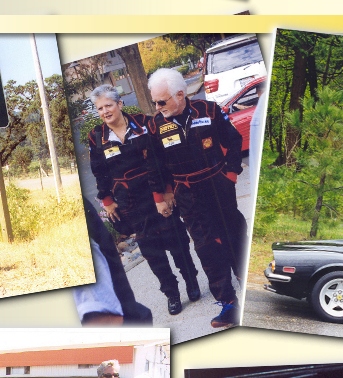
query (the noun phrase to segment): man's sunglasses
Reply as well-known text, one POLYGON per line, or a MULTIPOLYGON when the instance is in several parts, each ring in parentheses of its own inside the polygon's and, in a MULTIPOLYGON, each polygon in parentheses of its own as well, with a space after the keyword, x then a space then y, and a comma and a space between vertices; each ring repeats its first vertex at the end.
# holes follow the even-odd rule
POLYGON ((157 105, 161 106, 165 106, 168 100, 169 101, 173 96, 174 95, 170 96, 167 100, 153 101, 152 100, 152 104, 155 106, 157 105))
POLYGON ((107 374, 102 374, 102 377, 106 378, 119 377, 119 374, 117 373, 111 373, 113 374, 109 373, 105 373, 107 374))

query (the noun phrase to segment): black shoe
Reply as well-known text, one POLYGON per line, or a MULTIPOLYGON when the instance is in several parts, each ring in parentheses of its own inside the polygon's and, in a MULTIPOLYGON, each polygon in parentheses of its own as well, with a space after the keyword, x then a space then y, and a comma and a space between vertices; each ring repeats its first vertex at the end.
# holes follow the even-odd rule
POLYGON ((200 299, 201 294, 199 286, 197 281, 195 278, 195 282, 194 280, 191 285, 186 285, 186 290, 190 301, 194 302, 200 299))
POLYGON ((168 310, 171 315, 175 315, 180 313, 182 310, 182 306, 180 298, 180 296, 170 296, 168 299, 168 310))
POLYGON ((240 311, 239 306, 233 303, 217 302, 215 303, 218 304, 222 306, 223 307, 221 313, 216 317, 211 320, 211 326, 214 328, 225 327, 229 326, 233 327, 240 324, 239 323, 240 311))

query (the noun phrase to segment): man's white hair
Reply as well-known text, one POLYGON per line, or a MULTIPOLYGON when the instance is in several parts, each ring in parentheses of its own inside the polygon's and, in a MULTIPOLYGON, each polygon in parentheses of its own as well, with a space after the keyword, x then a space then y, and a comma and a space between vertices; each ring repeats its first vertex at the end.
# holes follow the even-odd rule
POLYGON ((174 96, 177 92, 182 91, 186 97, 187 93, 187 85, 181 73, 176 70, 168 68, 160 68, 151 75, 148 81, 148 88, 151 90, 158 87, 167 87, 168 91, 169 91, 170 95, 174 96))
POLYGON ((105 369, 109 366, 113 366, 113 367, 117 374, 120 370, 120 366, 118 360, 109 360, 101 363, 97 369, 98 378, 101 378, 103 374, 105 369))

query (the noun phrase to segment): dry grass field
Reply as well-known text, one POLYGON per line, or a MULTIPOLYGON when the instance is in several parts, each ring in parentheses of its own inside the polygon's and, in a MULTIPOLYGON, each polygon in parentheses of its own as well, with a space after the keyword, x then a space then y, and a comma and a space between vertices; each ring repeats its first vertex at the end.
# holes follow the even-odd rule
MULTIPOLYGON (((16 208, 22 200, 21 199, 9 200, 13 231, 16 236, 12 243, 5 243, 0 240, 0 297, 7 297, 50 290, 80 285, 95 282, 95 279, 87 229, 85 220, 78 178, 74 182, 63 188, 61 195, 61 202, 58 206, 53 188, 44 190, 36 189, 31 190, 25 189, 28 198, 25 206, 21 203, 20 208, 16 208), (24 217, 27 222, 21 222, 24 217)), ((19 194, 22 189, 15 189, 19 194)), ((13 187, 9 193, 13 192, 13 187)))

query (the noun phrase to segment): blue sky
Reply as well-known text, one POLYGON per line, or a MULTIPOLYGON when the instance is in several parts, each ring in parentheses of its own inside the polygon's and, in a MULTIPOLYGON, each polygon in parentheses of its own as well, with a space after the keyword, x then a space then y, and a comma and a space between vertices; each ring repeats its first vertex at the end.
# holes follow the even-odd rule
MULTIPOLYGON (((32 80, 36 80, 36 77, 30 39, 31 35, 29 34, 0 34, 0 69, 3 85, 5 85, 10 79, 15 80, 19 84, 24 84, 32 80)), ((61 70, 57 44, 55 34, 35 34, 36 42, 41 66, 44 78, 48 77, 54 74, 61 74, 61 70)))

